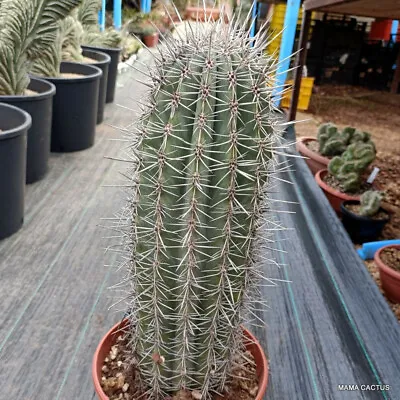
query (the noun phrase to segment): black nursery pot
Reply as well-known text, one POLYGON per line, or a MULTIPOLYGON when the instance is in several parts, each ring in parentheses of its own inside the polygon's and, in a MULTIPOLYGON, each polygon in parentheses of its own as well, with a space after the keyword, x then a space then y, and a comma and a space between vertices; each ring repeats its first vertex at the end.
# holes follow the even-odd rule
POLYGON ((85 50, 90 50, 99 51, 107 54, 111 57, 111 61, 109 67, 107 86, 106 103, 111 103, 114 101, 118 71, 118 67, 120 56, 122 49, 120 48, 106 48, 94 46, 80 46, 85 50))
POLYGON ((77 77, 69 77, 45 78, 56 86, 56 95, 54 96, 53 109, 51 148, 51 152, 70 152, 83 150, 89 148, 94 145, 97 116, 99 89, 100 79, 102 75, 102 71, 97 67, 84 64, 69 62, 63 62, 61 65, 61 74, 77 74, 77 77))
POLYGON ((23 223, 24 213, 24 199, 26 172, 27 132, 31 125, 31 118, 29 114, 19 108, 6 104, 0 103, 0 239, 7 237, 19 230, 23 223))
POLYGON ((346 230, 353 241, 359 243, 363 243, 371 241, 375 241, 381 233, 383 229, 386 224, 390 219, 389 215, 386 211, 381 208, 380 210, 387 214, 387 218, 379 220, 363 216, 358 215, 353 213, 347 209, 346 205, 355 205, 361 203, 358 201, 346 201, 341 204, 342 222, 346 230))
POLYGON ((99 124, 103 121, 104 117, 104 109, 106 100, 107 88, 108 77, 109 71, 109 66, 111 61, 111 57, 107 54, 97 51, 83 49, 82 55, 84 56, 98 61, 97 62, 88 64, 90 65, 94 65, 102 70, 103 74, 100 80, 99 88, 98 105, 97 120, 97 124, 99 124))
POLYGON ((55 86, 51 83, 41 79, 31 78, 28 89, 37 93, 36 94, 20 96, 0 96, 0 102, 2 102, 16 106, 29 113, 32 119, 32 125, 28 132, 27 143, 26 183, 33 183, 44 177, 48 169, 48 163, 50 151, 50 144, 52 120, 53 98, 56 91, 55 86))

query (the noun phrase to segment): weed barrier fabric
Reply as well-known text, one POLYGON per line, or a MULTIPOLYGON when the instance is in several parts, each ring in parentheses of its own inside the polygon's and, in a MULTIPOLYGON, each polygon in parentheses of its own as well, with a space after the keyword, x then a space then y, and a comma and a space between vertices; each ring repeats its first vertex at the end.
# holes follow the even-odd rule
MULTIPOLYGON (((355 399, 400 399, 400 325, 362 262, 341 223, 318 186, 303 159, 282 156, 280 161, 289 163, 291 167, 280 173, 271 190, 270 197, 276 201, 271 202, 272 220, 288 229, 276 232, 277 242, 270 245, 275 249, 267 251, 266 257, 275 259, 281 266, 263 265, 264 274, 274 282, 276 286, 261 288, 263 300, 269 305, 267 310, 257 312, 263 323, 258 322, 253 331, 264 346, 270 363, 269 384, 265 400, 355 399), (294 182, 289 185, 282 180, 294 182)), ((285 139, 292 144, 295 140, 294 128, 289 128, 285 139)), ((287 151, 288 155, 298 155, 292 145, 287 151)))

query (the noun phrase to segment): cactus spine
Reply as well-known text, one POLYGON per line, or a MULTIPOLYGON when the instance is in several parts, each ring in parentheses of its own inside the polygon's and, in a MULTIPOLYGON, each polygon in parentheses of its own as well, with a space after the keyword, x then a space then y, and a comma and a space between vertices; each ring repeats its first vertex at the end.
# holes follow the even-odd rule
POLYGON ((381 202, 384 194, 378 191, 369 190, 371 191, 367 191, 361 195, 360 200, 361 205, 360 210, 360 215, 370 217, 374 216, 379 211, 381 204, 381 202))
POLYGON ((164 399, 174 391, 184 388, 200 390, 205 400, 212 390, 223 390, 233 363, 233 357, 243 350, 241 325, 257 288, 260 272, 257 267, 261 238, 259 232, 265 221, 266 199, 265 187, 274 164, 274 150, 280 134, 279 124, 271 98, 272 89, 266 85, 274 67, 261 51, 265 45, 265 37, 258 37, 251 48, 247 31, 242 31, 238 23, 225 24, 220 19, 209 29, 202 31, 189 27, 185 39, 167 41, 151 75, 152 80, 149 101, 140 120, 131 150, 134 161, 138 166, 133 179, 134 192, 131 208, 132 229, 130 243, 132 297, 130 321, 132 329, 132 350, 138 358, 141 375, 149 388, 149 399, 164 399))
POLYGON ((376 154, 374 145, 371 143, 356 142, 348 146, 345 152, 341 156, 337 156, 332 159, 328 165, 328 170, 340 183, 345 192, 355 192, 360 188, 362 175, 375 158, 376 154))

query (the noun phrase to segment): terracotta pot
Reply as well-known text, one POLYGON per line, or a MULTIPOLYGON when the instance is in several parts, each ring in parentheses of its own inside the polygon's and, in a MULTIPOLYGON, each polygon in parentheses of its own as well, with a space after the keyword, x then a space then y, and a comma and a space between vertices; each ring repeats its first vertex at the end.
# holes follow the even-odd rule
MULTIPOLYGON (((104 393, 100 383, 102 373, 101 369, 103 365, 104 360, 108 355, 111 348, 114 344, 116 340, 128 323, 127 318, 121 322, 115 325, 102 339, 97 348, 93 359, 92 368, 92 377, 97 395, 100 400, 109 400, 109 397, 104 393)), ((245 337, 249 340, 246 344, 246 349, 252 353, 256 363, 256 369, 259 382, 259 390, 255 400, 262 400, 267 388, 268 378, 268 363, 262 347, 257 340, 247 329, 243 328, 245 337)))
POLYGON ((325 170, 318 171, 315 177, 316 181, 325 194, 329 201, 332 207, 336 212, 341 217, 341 203, 345 201, 360 201, 360 196, 351 196, 334 189, 326 184, 323 180, 329 170, 323 169, 325 170))
POLYGON ((400 245, 391 245, 380 248, 374 255, 374 260, 379 269, 380 277, 383 289, 387 297, 391 302, 396 303, 400 303, 400 273, 385 264, 380 257, 383 250, 389 248, 389 247, 393 248, 400 249, 400 245))
POLYGON ((318 153, 311 151, 305 144, 312 141, 318 141, 314 138, 310 137, 300 137, 296 144, 296 148, 299 153, 304 157, 305 157, 305 161, 309 168, 314 175, 319 171, 327 168, 330 160, 326 157, 323 156, 318 153))
POLYGON ((157 33, 155 33, 151 35, 143 35, 143 40, 144 44, 148 47, 153 47, 157 46, 159 38, 159 34, 157 33))

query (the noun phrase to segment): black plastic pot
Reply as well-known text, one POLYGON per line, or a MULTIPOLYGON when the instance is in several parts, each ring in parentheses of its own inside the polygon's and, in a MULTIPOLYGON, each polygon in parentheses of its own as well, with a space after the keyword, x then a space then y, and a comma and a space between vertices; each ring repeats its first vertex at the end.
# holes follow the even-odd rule
POLYGON ((84 49, 98 51, 108 54, 111 58, 111 62, 109 66, 109 72, 108 77, 107 88, 106 103, 111 103, 114 101, 116 85, 117 78, 118 72, 118 65, 120 58, 120 54, 122 49, 118 48, 107 48, 91 46, 80 46, 84 49))
POLYGON ((342 222, 346 230, 353 241, 357 243, 363 243, 371 241, 374 241, 378 238, 387 222, 390 220, 389 214, 382 208, 379 210, 387 214, 387 218, 379 220, 371 218, 365 216, 361 216, 353 213, 345 206, 350 205, 356 205, 361 203, 358 201, 346 201, 341 204, 342 222))
POLYGON ((38 93, 33 95, 19 96, 0 96, 0 102, 2 102, 16 106, 29 113, 32 118, 32 125, 28 132, 26 184, 33 183, 43 178, 48 169, 48 162, 50 151, 50 146, 52 119, 53 100, 56 90, 53 84, 44 80, 33 78, 31 79, 28 89, 38 93))
POLYGON ((27 132, 31 125, 31 118, 29 114, 19 108, 6 104, 0 103, 0 205, 0 239, 7 237, 19 230, 23 223, 24 213, 24 198, 26 174, 27 132))
POLYGON ((102 71, 97 67, 84 64, 68 62, 61 63, 61 74, 76 74, 81 76, 73 77, 69 77, 63 76, 55 78, 45 78, 56 86, 56 95, 54 96, 53 109, 51 148, 51 152, 70 152, 83 150, 93 146, 95 137, 100 79, 102 75, 102 71))
POLYGON ((90 65, 94 65, 102 70, 103 74, 100 80, 99 88, 98 105, 97 120, 97 124, 99 124, 103 121, 104 117, 104 109, 106 100, 109 66, 111 61, 111 57, 107 54, 97 51, 83 49, 82 55, 84 56, 98 61, 97 62, 88 64, 90 65))

